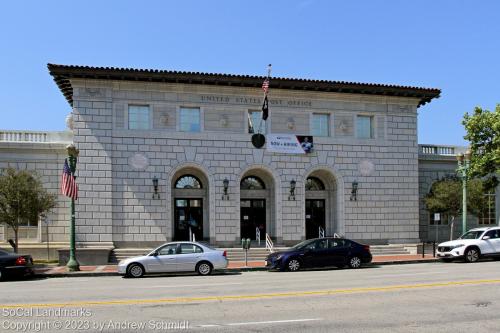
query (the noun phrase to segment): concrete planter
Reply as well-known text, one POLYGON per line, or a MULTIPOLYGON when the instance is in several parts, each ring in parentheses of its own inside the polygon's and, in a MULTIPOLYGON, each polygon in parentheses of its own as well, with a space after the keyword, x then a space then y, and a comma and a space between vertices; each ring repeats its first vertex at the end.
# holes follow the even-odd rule
MULTIPOLYGON (((112 251, 112 248, 76 248, 76 257, 79 264, 83 266, 106 265, 108 264, 110 252, 112 251)), ((69 259, 69 249, 58 249, 59 259, 59 265, 62 266, 66 265, 69 259)))

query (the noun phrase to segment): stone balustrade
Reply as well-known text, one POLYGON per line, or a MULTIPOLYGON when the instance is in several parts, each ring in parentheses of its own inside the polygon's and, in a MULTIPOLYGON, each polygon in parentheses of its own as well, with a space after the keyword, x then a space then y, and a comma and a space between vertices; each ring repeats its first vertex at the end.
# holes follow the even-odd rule
POLYGON ((433 145, 419 145, 419 154, 424 155, 433 155, 450 156, 454 156, 458 153, 464 152, 466 148, 464 147, 451 146, 433 145))
POLYGON ((41 143, 46 143, 67 142, 69 143, 73 141, 73 133, 68 131, 29 131, 7 130, 0 130, 0 142, 18 142, 41 143))

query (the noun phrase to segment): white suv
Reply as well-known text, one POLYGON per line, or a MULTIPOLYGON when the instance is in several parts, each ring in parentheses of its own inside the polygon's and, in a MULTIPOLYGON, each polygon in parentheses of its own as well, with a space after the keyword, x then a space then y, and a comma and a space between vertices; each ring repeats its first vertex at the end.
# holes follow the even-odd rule
POLYGON ((466 262, 475 262, 481 257, 493 257, 496 259, 500 259, 500 227, 485 227, 470 230, 456 240, 445 242, 438 245, 437 254, 436 252, 437 257, 444 261, 451 261, 455 259, 462 259, 466 262))

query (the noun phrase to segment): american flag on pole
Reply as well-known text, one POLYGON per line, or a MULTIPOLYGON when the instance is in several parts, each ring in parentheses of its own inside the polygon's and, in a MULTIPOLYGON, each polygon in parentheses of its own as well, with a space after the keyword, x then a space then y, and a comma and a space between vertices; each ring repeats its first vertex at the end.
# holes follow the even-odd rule
POLYGON ((267 94, 269 90, 269 80, 270 79, 266 78, 263 83, 262 86, 262 88, 265 94, 267 94))
POLYGON ((61 181, 61 193, 66 196, 72 198, 73 200, 77 200, 78 196, 78 187, 75 179, 71 172, 67 159, 65 159, 62 176, 61 181))

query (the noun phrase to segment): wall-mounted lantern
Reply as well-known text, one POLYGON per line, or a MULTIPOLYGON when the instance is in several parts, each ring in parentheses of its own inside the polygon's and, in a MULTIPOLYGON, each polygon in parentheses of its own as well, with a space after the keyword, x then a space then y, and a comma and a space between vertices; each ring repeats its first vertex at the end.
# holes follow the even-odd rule
POLYGON ((356 180, 352 182, 352 188, 351 192, 350 201, 357 201, 357 193, 358 187, 358 183, 356 180))
POLYGON ((152 196, 153 199, 159 199, 160 197, 158 190, 158 185, 159 181, 157 177, 155 175, 152 180, 153 184, 154 192, 152 196))
POLYGON ((223 181, 223 187, 224 193, 222 197, 222 200, 229 200, 228 191, 229 181, 226 177, 223 181))
POLYGON ((290 194, 288 198, 290 200, 295 200, 295 194, 296 182, 295 180, 291 180, 290 183, 290 194))

